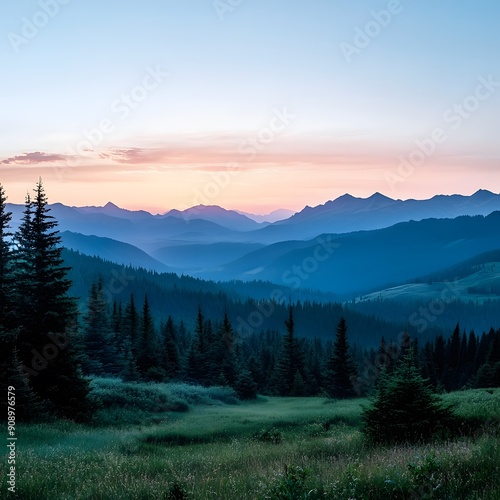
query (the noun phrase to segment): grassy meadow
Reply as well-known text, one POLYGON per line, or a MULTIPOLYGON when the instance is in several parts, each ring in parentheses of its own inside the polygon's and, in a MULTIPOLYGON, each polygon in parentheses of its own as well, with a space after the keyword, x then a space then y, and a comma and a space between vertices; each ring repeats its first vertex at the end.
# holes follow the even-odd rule
MULTIPOLYGON (((456 413, 474 422, 470 429, 451 440, 415 446, 373 447, 366 443, 361 432, 362 407, 369 404, 369 400, 329 401, 323 398, 293 398, 261 397, 251 402, 238 402, 229 389, 192 387, 182 384, 126 384, 108 379, 94 381, 95 395, 107 404, 99 410, 94 426, 84 426, 66 422, 17 425, 17 497, 24 500, 59 499, 239 499, 381 499, 426 498, 491 500, 500 498, 500 389, 463 391, 445 395, 444 399, 454 405, 456 413)), ((2 496, 6 493, 6 460, 1 460, 2 496)))

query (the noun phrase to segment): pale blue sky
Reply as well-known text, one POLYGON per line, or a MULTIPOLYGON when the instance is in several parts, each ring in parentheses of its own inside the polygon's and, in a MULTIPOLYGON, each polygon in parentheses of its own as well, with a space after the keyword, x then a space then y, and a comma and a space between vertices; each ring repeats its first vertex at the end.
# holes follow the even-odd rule
POLYGON ((436 192, 470 192, 481 187, 499 192, 499 162, 500 88, 494 92, 454 131, 443 120, 443 113, 475 92, 480 76, 500 82, 500 3, 496 1, 374 0, 244 0, 220 19, 211 0, 155 0, 108 2, 73 0, 58 5, 59 12, 26 43, 19 42, 25 20, 44 19, 41 1, 3 2, 0 19, 1 98, 0 137, 0 178, 16 202, 41 172, 58 202, 83 204, 81 187, 97 180, 101 187, 90 192, 88 203, 104 203, 110 199, 124 206, 164 209, 190 206, 194 189, 203 189, 230 160, 242 164, 242 172, 207 201, 224 206, 263 209, 285 206, 294 208, 326 201, 347 191, 364 196, 378 190, 394 197, 424 197, 436 192), (437 126, 446 129, 448 140, 410 177, 394 186, 387 183, 386 172, 398 169, 398 155, 406 156, 415 148, 414 141, 429 136, 437 126), (84 138, 81 131, 94 129, 102 119, 111 119, 114 129, 65 175, 51 175, 67 167, 65 163, 24 160, 26 154, 67 155, 84 138), (286 109, 296 118, 250 163, 237 152, 241 143, 266 127, 275 109, 286 109), (148 68, 159 67, 171 74, 123 119, 112 109, 113 102, 142 82, 148 68), (391 7, 398 7, 387 25, 348 63, 341 48, 342 43, 353 45, 357 27, 363 31, 374 19, 372 13, 391 7), (110 151, 140 149, 141 159, 109 160, 110 151), (277 182, 284 182, 281 194, 268 189, 277 182), (140 192, 130 196, 130 188, 139 186, 140 192))

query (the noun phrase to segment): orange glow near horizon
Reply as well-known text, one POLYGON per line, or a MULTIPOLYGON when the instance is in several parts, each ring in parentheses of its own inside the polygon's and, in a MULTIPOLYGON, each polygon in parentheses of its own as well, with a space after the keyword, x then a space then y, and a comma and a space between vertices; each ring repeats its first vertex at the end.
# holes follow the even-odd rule
POLYGON ((253 158, 235 155, 229 148, 224 146, 194 149, 185 148, 115 149, 81 158, 53 162, 38 153, 38 157, 19 155, 9 163, 0 166, 0 178, 11 203, 23 203, 26 193, 32 189, 38 177, 42 177, 50 202, 74 206, 96 205, 101 206, 110 201, 123 208, 162 213, 174 208, 182 210, 198 204, 212 205, 259 214, 264 214, 280 208, 298 211, 307 205, 316 206, 346 193, 365 198, 377 191, 394 199, 429 198, 437 194, 459 194, 470 195, 479 189, 500 190, 500 173, 496 161, 489 158, 437 156, 430 157, 420 166, 415 166, 411 172, 400 167, 399 152, 392 152, 356 145, 353 152, 350 147, 316 147, 295 142, 289 144, 286 152, 276 148, 270 148, 253 158), (472 178, 470 173, 473 168, 475 173, 472 178))

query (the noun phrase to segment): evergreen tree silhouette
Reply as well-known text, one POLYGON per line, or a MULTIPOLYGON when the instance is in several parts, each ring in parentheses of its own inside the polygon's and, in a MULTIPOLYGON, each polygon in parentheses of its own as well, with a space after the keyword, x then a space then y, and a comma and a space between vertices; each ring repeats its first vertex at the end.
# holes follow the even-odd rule
POLYGON ((345 318, 341 317, 336 329, 336 336, 332 354, 328 362, 325 380, 325 389, 330 398, 344 399, 356 396, 353 381, 356 376, 356 371, 349 352, 349 346, 347 336, 347 328, 345 318))
POLYGON ((425 441, 433 437, 438 431, 450 428, 454 420, 451 410, 442 404, 438 396, 433 393, 428 381, 421 376, 416 366, 414 349, 410 348, 392 374, 384 375, 379 384, 372 406, 364 410, 363 416, 364 424, 364 431, 370 441, 377 443, 410 442, 416 442, 425 441))
POLYGON ((24 214, 19 230, 16 234, 14 255, 15 265, 16 318, 19 323, 19 332, 16 339, 16 346, 23 372, 30 376, 30 384, 36 396, 47 405, 55 415, 79 421, 87 420, 91 416, 93 408, 88 398, 90 390, 88 381, 82 377, 80 365, 82 354, 78 327, 76 301, 67 295, 72 282, 67 277, 69 268, 65 267, 61 254, 61 240, 55 219, 49 215, 50 210, 41 179, 36 185, 34 201, 27 197, 24 214))

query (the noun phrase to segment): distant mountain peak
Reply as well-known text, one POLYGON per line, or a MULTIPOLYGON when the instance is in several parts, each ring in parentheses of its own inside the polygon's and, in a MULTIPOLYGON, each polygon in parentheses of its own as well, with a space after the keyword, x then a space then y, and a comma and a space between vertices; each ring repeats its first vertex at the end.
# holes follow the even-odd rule
POLYGON ((259 228, 259 224, 248 217, 233 210, 228 210, 217 205, 206 205, 200 204, 181 211, 173 209, 166 213, 163 217, 174 217, 184 219, 188 221, 192 220, 199 219, 215 223, 230 230, 245 231, 254 230, 259 228))
POLYGON ((249 218, 259 223, 270 223, 279 222, 287 219, 293 216, 296 212, 288 209, 280 208, 269 213, 261 215, 246 212, 238 210, 235 210, 236 212, 249 218))
POLYGON ((478 197, 485 198, 489 198, 497 196, 496 194, 488 190, 482 189, 480 189, 474 193, 471 197, 477 198, 478 197))
POLYGON ((110 209, 119 209, 119 207, 110 201, 109 200, 103 208, 110 209))
POLYGON ((390 201, 394 201, 394 200, 384 195, 379 192, 376 192, 368 198, 366 199, 371 200, 375 200, 380 201, 378 200, 390 201))

